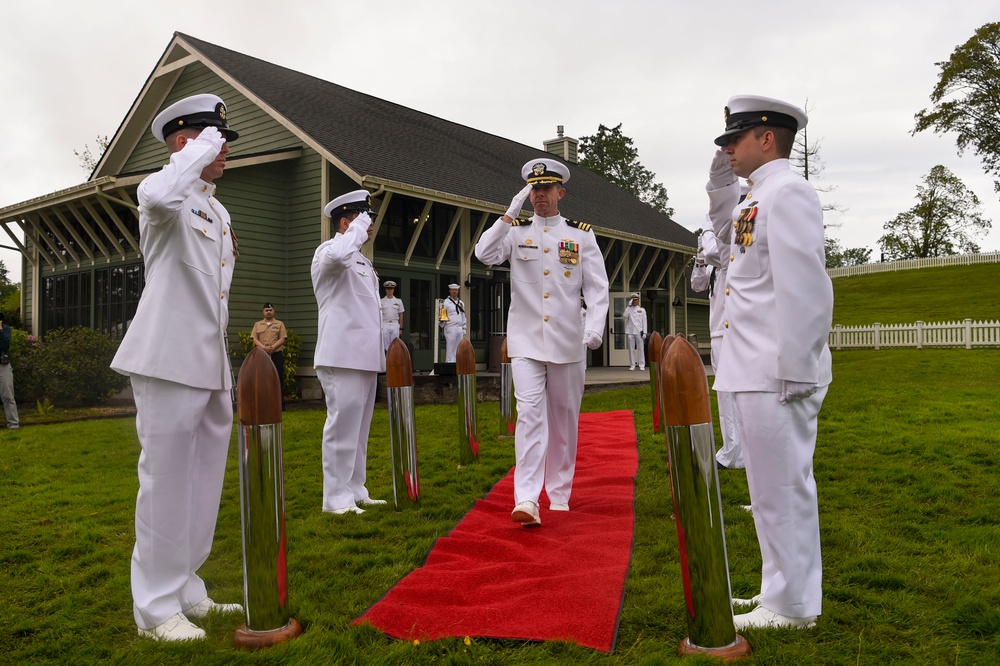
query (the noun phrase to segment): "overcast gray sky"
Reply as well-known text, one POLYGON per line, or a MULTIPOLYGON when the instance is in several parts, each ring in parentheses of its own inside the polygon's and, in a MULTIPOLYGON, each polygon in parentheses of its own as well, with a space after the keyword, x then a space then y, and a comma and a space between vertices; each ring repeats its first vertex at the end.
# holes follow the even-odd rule
MULTIPOLYGON (((421 111, 534 146, 554 136, 559 123, 574 138, 595 133, 599 124, 617 125, 634 140, 641 161, 666 187, 679 224, 693 229, 701 225, 708 204, 704 186, 727 99, 734 94, 763 94, 810 106, 809 140, 818 140, 825 170, 816 185, 835 189, 820 198, 846 211, 826 214, 834 235, 846 247, 870 247, 876 260, 884 223, 914 205, 917 186, 935 164, 944 164, 978 195, 996 228, 979 243, 984 251, 1000 250, 1000 202, 975 155, 957 156, 954 135, 910 134, 914 114, 927 106, 942 62, 983 24, 1000 20, 1000 0, 842 0, 838 3, 776 0, 756 5, 728 0, 589 0, 546 3, 524 0, 328 0, 324 2, 247 0, 198 6, 159 0, 33 1, 5 6, 5 36, 0 42, 0 146, 0 208, 84 182, 87 176, 73 153, 116 131, 175 30, 421 111)), ((20 255, 0 248, 0 257, 18 280, 20 255)))

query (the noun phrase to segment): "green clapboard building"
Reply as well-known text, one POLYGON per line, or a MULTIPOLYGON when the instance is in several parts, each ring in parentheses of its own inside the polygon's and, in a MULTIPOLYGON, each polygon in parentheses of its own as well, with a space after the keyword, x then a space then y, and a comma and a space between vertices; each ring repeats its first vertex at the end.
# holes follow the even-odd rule
MULTIPOLYGON (((651 316, 650 330, 696 334, 701 342, 708 343, 707 302, 689 293, 686 269, 696 248, 695 235, 629 194, 576 164, 577 141, 561 134, 536 148, 410 109, 175 32, 91 176, 84 184, 0 209, 0 225, 22 254, 22 321, 38 336, 59 327, 85 325, 119 338, 127 328, 143 288, 143 259, 139 251, 136 188, 142 179, 168 161, 165 148, 150 134, 149 125, 160 110, 186 96, 211 91, 226 100, 230 125, 242 135, 233 146, 216 194, 231 213, 241 252, 231 291, 229 336, 231 349, 239 349, 238 334, 260 318, 264 301, 274 302, 278 317, 303 338, 299 373, 309 398, 317 311, 310 278, 310 263, 316 247, 331 236, 330 221, 322 216, 322 205, 348 190, 368 188, 378 209, 374 242, 366 247, 382 280, 393 279, 406 308, 405 337, 412 346, 414 371, 432 370, 437 322, 436 299, 446 296, 448 283, 460 282, 469 317, 469 334, 482 368, 496 370, 509 299, 507 267, 487 268, 472 255, 480 233, 502 213, 521 186, 520 167, 533 158, 554 155, 569 165, 572 177, 560 213, 592 224, 604 255, 612 291, 611 333, 590 359, 591 365, 625 365, 628 361, 620 315, 629 293, 639 291, 651 316)), ((183 345, 184 303, 163 303, 178 311, 178 344, 183 345)))

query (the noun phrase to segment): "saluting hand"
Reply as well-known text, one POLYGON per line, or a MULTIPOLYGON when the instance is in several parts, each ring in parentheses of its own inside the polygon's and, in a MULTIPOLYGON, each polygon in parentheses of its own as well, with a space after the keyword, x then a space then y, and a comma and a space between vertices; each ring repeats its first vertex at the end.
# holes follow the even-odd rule
POLYGON ((721 149, 716 152, 710 167, 710 176, 709 181, 710 189, 715 190, 728 186, 737 181, 737 177, 733 171, 728 155, 721 149))
POLYGON ((221 151, 223 145, 227 140, 215 126, 210 126, 203 129, 199 135, 191 141, 196 144, 208 146, 217 154, 221 151))
POLYGON ((531 190, 531 185, 526 185, 523 189, 516 194, 512 200, 511 204, 505 214, 510 219, 516 219, 521 210, 523 209, 524 203, 528 196, 531 190))

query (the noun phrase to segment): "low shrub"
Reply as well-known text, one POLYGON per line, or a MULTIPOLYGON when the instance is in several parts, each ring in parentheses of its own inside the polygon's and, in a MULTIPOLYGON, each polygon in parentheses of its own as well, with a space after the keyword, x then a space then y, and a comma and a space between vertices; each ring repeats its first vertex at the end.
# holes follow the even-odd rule
POLYGON ((127 378, 109 368, 119 343, 104 334, 86 327, 75 327, 67 329, 56 329, 49 333, 40 341, 16 329, 12 338, 11 361, 14 371, 15 393, 19 401, 30 403, 46 398, 56 405, 63 407, 97 404, 115 395, 127 386, 127 378))

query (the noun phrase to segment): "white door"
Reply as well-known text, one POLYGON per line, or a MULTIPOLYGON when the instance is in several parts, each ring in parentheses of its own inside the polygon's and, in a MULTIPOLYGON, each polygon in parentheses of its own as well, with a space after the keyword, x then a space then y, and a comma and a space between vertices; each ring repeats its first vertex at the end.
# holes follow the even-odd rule
POLYGON ((610 292, 610 299, 609 320, 610 339, 607 343, 609 356, 608 365, 612 367, 617 366, 629 366, 629 360, 625 330, 625 322, 622 318, 622 314, 628 305, 628 298, 630 294, 626 292, 610 292))

